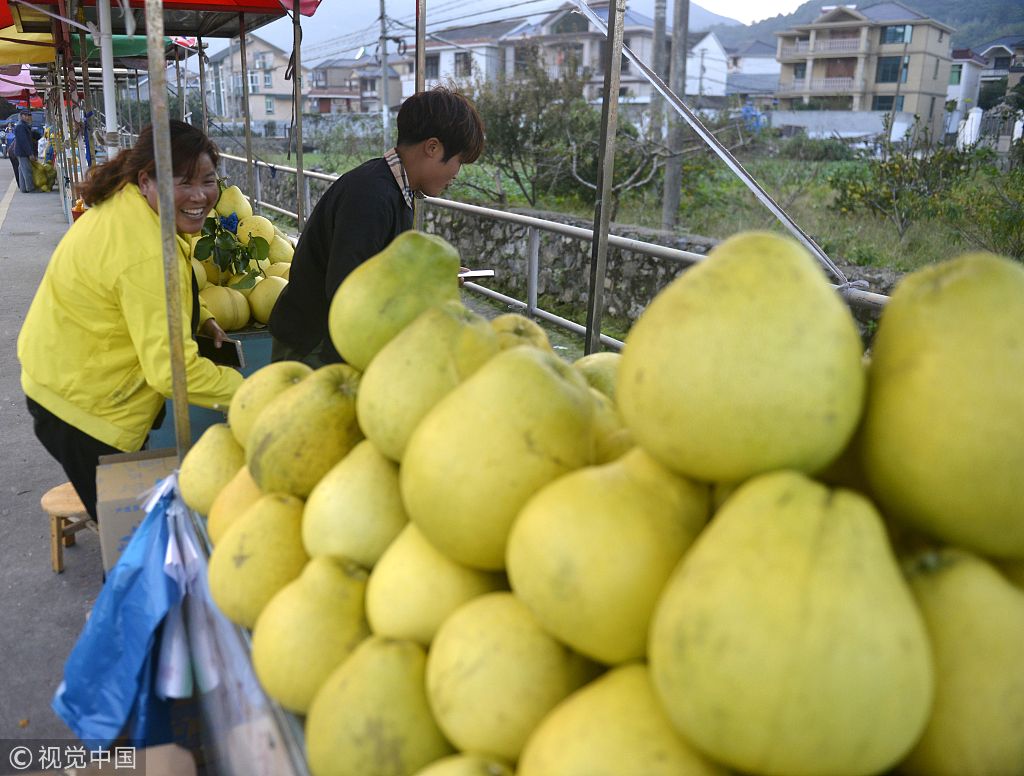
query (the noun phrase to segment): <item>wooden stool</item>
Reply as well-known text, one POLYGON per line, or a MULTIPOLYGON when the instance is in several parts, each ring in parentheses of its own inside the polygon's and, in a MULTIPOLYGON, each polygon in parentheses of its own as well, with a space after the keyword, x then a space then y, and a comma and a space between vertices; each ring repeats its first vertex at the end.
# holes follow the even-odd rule
POLYGON ((96 524, 88 515, 72 484, 68 482, 50 489, 41 499, 41 508, 50 516, 51 558, 52 569, 56 573, 60 573, 64 570, 63 557, 63 547, 74 546, 76 539, 75 534, 86 527, 96 531, 96 524))

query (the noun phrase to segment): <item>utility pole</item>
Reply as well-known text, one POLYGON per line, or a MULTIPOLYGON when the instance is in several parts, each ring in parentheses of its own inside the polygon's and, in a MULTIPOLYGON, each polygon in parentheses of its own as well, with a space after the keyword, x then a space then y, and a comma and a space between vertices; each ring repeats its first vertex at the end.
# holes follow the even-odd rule
MULTIPOLYGON (((655 0, 654 6, 653 55, 652 65, 655 72, 664 80, 667 68, 666 35, 666 0, 655 0)), ((664 101, 655 89, 651 89, 650 106, 650 137, 656 142, 661 142, 663 138, 664 101)))
POLYGON ((699 108, 703 106, 703 97, 704 93, 703 88, 705 68, 704 61, 706 50, 701 48, 700 53, 699 75, 697 107, 699 108))
POLYGON ((380 33, 379 44, 381 68, 381 86, 378 91, 381 100, 383 137, 383 148, 385 152, 390 146, 390 121, 388 100, 389 86, 389 80, 387 50, 387 34, 385 0, 380 0, 380 33))
MULTIPOLYGON (((670 115, 669 148, 675 155, 666 162, 662 214, 662 229, 670 230, 675 227, 680 199, 682 178, 682 159, 680 154, 685 138, 686 126, 682 118, 678 114, 670 115)), ((681 99, 685 100, 689 0, 675 0, 673 28, 672 57, 669 89, 681 99)))

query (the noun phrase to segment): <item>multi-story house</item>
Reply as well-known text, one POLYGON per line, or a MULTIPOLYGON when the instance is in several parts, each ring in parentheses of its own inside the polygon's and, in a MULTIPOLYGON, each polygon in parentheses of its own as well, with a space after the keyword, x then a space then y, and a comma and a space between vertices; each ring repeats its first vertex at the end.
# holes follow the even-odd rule
POLYGON ((945 128, 946 134, 956 132, 960 121, 965 118, 968 111, 977 106, 980 89, 980 79, 982 71, 987 67, 987 60, 969 49, 953 49, 949 81, 946 94, 946 117, 945 128))
MULTIPOLYGON (((426 89, 439 83, 450 81, 465 87, 476 81, 494 80, 505 71, 505 37, 526 26, 523 19, 513 19, 451 28, 429 33, 425 45, 425 79, 426 89)), ((402 98, 412 95, 415 89, 415 72, 414 63, 402 75, 402 98)), ((415 41, 408 41, 409 50, 415 46, 415 41)))
POLYGON ((780 109, 791 109, 799 103, 812 103, 823 109, 865 111, 904 112, 917 115, 934 138, 940 137, 944 127, 946 89, 949 81, 952 28, 897 2, 883 2, 865 8, 835 6, 825 10, 814 22, 777 33, 777 57, 782 65, 777 96, 780 109))
POLYGON ((978 54, 987 61, 987 65, 983 70, 980 77, 982 82, 998 80, 1009 77, 1012 66, 1024 64, 1024 36, 1005 36, 989 42, 977 49, 978 54))
MULTIPOLYGON (((382 79, 381 63, 373 58, 345 59, 324 60, 312 67, 312 86, 309 92, 308 109, 312 112, 321 114, 380 111, 383 91, 381 87, 382 79)), ((395 111, 400 104, 402 96, 402 85, 399 68, 405 70, 406 64, 402 58, 393 66, 389 59, 388 73, 388 108, 395 111)))
MULTIPOLYGON (((269 123, 279 124, 291 121, 292 82, 284 77, 289 61, 288 53, 255 35, 247 34, 246 45, 250 117, 257 131, 268 128, 269 123)), ((240 121, 243 116, 242 72, 239 41, 236 37, 224 50, 210 56, 210 72, 207 81, 207 102, 214 117, 230 122, 240 121)), ((303 67, 302 95, 304 103, 309 90, 309 68, 303 67)))
POLYGON ((728 68, 726 94, 732 104, 742 104, 751 103, 759 107, 766 107, 772 104, 778 87, 781 65, 776 56, 778 46, 761 41, 755 41, 739 49, 728 49, 728 68))

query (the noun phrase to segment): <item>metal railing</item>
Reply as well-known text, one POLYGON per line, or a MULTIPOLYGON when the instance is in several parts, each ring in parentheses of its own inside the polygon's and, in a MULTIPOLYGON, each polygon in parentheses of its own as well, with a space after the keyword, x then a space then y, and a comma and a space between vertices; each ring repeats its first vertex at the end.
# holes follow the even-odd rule
MULTIPOLYGON (((471 282, 466 282, 464 287, 492 300, 523 310, 526 314, 546 321, 579 335, 586 335, 586 327, 538 307, 538 284, 540 261, 540 232, 546 232, 592 242, 594 238, 594 230, 530 216, 434 197, 425 197, 424 201, 427 205, 526 227, 528 244, 527 259, 527 300, 520 300, 471 282)), ((678 261, 686 266, 706 259, 704 255, 621 236, 608 234, 608 246, 659 258, 678 261)), ((296 220, 297 213, 262 200, 259 168, 274 169, 278 172, 295 174, 297 169, 256 160, 255 178, 256 190, 252 198, 254 213, 263 208, 296 220)), ((887 296, 852 287, 842 289, 845 300, 852 306, 879 311, 889 301, 887 296)), ((336 181, 340 175, 304 171, 306 213, 311 212, 309 179, 313 178, 328 182, 336 181)), ((620 350, 624 342, 601 333, 601 344, 620 350)), ((225 160, 246 163, 246 158, 221 153, 222 175, 225 160)))
POLYGON ((855 78, 835 77, 833 78, 812 79, 809 84, 803 79, 790 82, 780 82, 777 91, 781 93, 847 93, 863 90, 864 82, 853 79, 855 78))
POLYGON ((801 42, 794 45, 784 45, 781 49, 780 57, 785 58, 798 57, 813 53, 858 52, 862 50, 860 37, 854 38, 837 38, 833 39, 827 38, 817 39, 813 46, 808 42, 801 42))

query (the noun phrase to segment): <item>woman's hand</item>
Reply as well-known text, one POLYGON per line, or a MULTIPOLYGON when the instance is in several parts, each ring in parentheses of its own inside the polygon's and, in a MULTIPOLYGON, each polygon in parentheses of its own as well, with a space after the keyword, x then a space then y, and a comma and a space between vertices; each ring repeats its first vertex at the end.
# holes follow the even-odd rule
POLYGON ((220 348, 224 342, 228 340, 227 334, 219 325, 214 318, 210 317, 200 326, 199 333, 204 335, 213 339, 216 347, 220 348))

